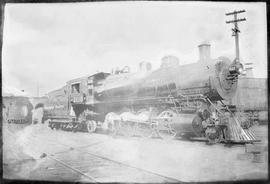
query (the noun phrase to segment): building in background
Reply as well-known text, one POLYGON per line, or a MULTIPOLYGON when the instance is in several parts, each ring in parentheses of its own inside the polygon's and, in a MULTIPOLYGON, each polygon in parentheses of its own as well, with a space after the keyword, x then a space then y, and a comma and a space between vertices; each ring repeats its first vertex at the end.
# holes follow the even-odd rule
POLYGON ((239 77, 238 84, 238 89, 236 93, 236 94, 232 100, 232 103, 236 106, 239 111, 244 112, 248 115, 249 118, 259 122, 262 123, 267 123, 268 119, 268 97, 267 78, 254 78, 253 75, 253 70, 252 63, 245 63, 245 70, 244 74, 239 77))

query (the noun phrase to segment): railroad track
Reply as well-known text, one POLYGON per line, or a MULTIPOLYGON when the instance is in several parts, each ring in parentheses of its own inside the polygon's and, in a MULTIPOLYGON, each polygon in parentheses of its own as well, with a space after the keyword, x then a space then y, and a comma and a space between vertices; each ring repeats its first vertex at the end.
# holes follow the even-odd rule
POLYGON ((48 155, 48 159, 49 158, 59 163, 69 169, 71 169, 71 170, 76 172, 87 178, 96 183, 101 183, 93 177, 87 174, 86 174, 79 170, 73 167, 58 159, 53 157, 54 156, 48 155))
POLYGON ((65 143, 54 140, 47 138, 42 138, 36 135, 32 135, 31 139, 35 138, 42 142, 44 141, 50 144, 60 145, 68 149, 59 151, 53 153, 45 152, 40 153, 41 156, 40 159, 48 158, 49 159, 60 164, 71 171, 77 173, 84 178, 86 178, 87 182, 101 183, 102 182, 111 182, 110 178, 116 182, 133 182, 137 179, 141 177, 142 178, 141 182, 181 182, 180 180, 173 177, 167 176, 153 171, 138 167, 119 161, 87 151, 82 150, 85 148, 104 143, 106 141, 99 141, 88 145, 73 147, 65 143), (85 158, 85 162, 78 162, 68 158, 71 151, 74 154, 76 154, 85 158), (94 167, 103 169, 98 172, 102 171, 102 174, 95 171, 94 167), (127 181, 122 181, 122 177, 128 177, 127 181))
MULTIPOLYGON (((144 175, 152 175, 149 177, 153 178, 156 177, 160 178, 160 181, 169 182, 181 182, 181 181, 173 177, 163 175, 153 171, 138 167, 125 163, 116 160, 103 156, 87 151, 83 151, 82 149, 88 147, 94 146, 95 145, 104 143, 106 141, 101 141, 91 144, 74 148, 62 143, 58 141, 53 141, 53 142, 64 146, 68 148, 67 150, 50 154, 48 154, 48 157, 76 172, 79 173, 85 177, 89 178, 92 181, 99 183, 105 181, 100 181, 94 177, 83 171, 76 168, 76 166, 81 166, 76 164, 75 163, 75 167, 73 163, 69 164, 61 158, 62 154, 64 154, 68 152, 76 151, 80 153, 81 154, 85 154, 90 156, 92 161, 97 159, 102 161, 100 162, 103 163, 104 161, 109 162, 109 165, 113 165, 113 168, 115 168, 115 170, 132 170, 128 173, 133 173, 132 171, 144 173, 144 175), (56 159, 55 156, 59 156, 56 159)), ((53 140, 45 140, 50 142, 53 140)), ((103 165, 102 163, 101 166, 103 165)))

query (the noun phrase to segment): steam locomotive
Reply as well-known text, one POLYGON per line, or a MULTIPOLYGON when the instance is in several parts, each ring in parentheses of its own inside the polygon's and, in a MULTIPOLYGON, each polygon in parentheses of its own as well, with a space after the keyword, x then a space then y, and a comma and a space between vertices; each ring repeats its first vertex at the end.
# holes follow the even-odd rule
POLYGON ((102 128, 113 134, 120 134, 146 136, 168 137, 183 136, 187 135, 190 137, 204 137, 210 142, 232 141, 237 142, 255 141, 255 137, 251 132, 242 128, 241 123, 234 111, 234 107, 223 103, 230 101, 236 92, 237 88, 238 78, 243 67, 241 63, 236 60, 232 61, 226 57, 220 57, 216 59, 211 59, 210 54, 210 44, 203 44, 199 45, 199 61, 191 64, 179 65, 179 61, 177 57, 173 56, 166 56, 162 58, 162 62, 160 68, 152 71, 151 64, 146 62, 140 63, 138 72, 131 73, 129 67, 125 67, 121 70, 116 70, 111 73, 99 72, 93 75, 87 76, 69 81, 62 90, 62 98, 66 107, 66 114, 74 115, 63 118, 51 118, 49 125, 52 129, 62 129, 76 131, 81 130, 85 130, 89 132, 95 132, 98 128, 102 128))

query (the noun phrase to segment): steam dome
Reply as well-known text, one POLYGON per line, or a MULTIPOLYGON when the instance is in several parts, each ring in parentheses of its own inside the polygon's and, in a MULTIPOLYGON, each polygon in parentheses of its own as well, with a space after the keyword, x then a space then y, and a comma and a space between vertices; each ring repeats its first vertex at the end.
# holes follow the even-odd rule
POLYGON ((168 56, 164 56, 161 60, 162 62, 160 67, 163 68, 170 67, 179 66, 179 61, 178 57, 171 55, 166 55, 168 56))

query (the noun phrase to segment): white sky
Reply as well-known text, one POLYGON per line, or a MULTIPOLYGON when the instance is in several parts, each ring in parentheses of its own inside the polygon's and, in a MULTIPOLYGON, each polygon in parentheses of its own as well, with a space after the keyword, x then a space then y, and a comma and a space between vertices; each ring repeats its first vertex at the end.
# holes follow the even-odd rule
POLYGON ((233 16, 225 16, 226 12, 245 9, 246 13, 239 14, 239 18, 245 17, 247 21, 239 23, 240 31, 240 55, 243 62, 254 62, 254 77, 267 77, 267 56, 266 7, 265 3, 254 3, 188 2, 137 2, 131 1, 129 2, 107 2, 38 4, 6 4, 5 11, 3 47, 2 73, 3 85, 12 86, 24 90, 31 95, 37 95, 37 84, 39 84, 40 95, 61 87, 69 80, 99 71, 110 72, 112 68, 129 65, 133 71, 137 70, 139 62, 144 61, 151 62, 154 69, 159 67, 161 58, 165 55, 170 54, 176 55, 180 59, 180 63, 190 63, 198 61, 198 51, 197 46, 202 42, 207 41, 211 43, 211 54, 213 58, 223 55, 235 56, 234 47, 234 38, 231 31, 232 25, 224 22, 233 18, 233 16))

